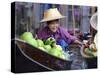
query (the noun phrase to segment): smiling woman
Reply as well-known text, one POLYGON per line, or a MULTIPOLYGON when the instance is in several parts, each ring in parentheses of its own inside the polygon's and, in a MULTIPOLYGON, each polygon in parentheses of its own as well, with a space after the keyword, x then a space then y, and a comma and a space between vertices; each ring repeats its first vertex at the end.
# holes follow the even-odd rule
POLYGON ((59 26, 58 21, 59 20, 53 20, 55 21, 51 21, 47 22, 47 24, 51 32, 52 31, 54 34, 56 32, 59 26))
MULTIPOLYGON (((60 43, 64 43, 65 43, 64 46, 66 44, 65 48, 66 46, 67 48, 67 44, 75 43, 82 44, 75 36, 70 35, 66 29, 62 28, 59 24, 59 19, 65 18, 65 16, 62 16, 58 10, 56 9, 58 8, 51 8, 47 10, 44 12, 44 18, 39 22, 46 22, 47 24, 47 26, 43 28, 43 29, 39 31, 37 35, 39 39, 45 40, 50 37, 54 37, 52 38, 56 39, 56 42, 60 42, 56 44, 63 46, 61 47, 63 48, 64 47, 63 44, 60 43)), ((64 51, 65 49, 66 48, 63 49, 64 51)))

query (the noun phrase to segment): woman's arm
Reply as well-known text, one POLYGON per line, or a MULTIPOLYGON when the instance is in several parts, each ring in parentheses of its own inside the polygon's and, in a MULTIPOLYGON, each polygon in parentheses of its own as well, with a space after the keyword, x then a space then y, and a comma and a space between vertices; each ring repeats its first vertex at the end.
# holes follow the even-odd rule
POLYGON ((82 42, 78 40, 78 38, 69 34, 68 31, 63 28, 62 29, 63 35, 64 35, 66 40, 67 40, 69 44, 71 43, 75 43, 81 45, 82 45, 82 42))

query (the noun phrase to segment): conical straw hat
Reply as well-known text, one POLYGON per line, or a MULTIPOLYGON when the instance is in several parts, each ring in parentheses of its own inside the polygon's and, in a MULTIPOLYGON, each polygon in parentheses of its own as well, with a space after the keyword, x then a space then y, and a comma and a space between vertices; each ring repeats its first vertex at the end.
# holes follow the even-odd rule
POLYGON ((65 16, 62 16, 58 10, 57 8, 50 8, 52 9, 48 9, 48 10, 44 12, 44 16, 42 20, 39 22, 45 22, 54 20, 58 19, 65 18, 65 16))
POLYGON ((96 30, 97 30, 97 13, 94 13, 92 17, 90 19, 90 23, 92 27, 96 30))

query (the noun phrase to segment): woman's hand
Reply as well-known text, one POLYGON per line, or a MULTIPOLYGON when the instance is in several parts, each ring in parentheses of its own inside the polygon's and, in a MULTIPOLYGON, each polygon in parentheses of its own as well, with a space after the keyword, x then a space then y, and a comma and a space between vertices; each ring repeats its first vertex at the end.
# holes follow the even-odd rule
POLYGON ((80 45, 84 45, 83 44, 81 41, 77 40, 76 40, 73 42, 80 45))

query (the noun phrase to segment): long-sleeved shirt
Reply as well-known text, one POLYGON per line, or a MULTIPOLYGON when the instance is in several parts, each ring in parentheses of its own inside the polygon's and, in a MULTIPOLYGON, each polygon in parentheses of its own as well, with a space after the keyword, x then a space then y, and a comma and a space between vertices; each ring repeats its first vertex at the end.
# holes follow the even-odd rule
POLYGON ((48 27, 47 25, 46 27, 45 27, 41 30, 38 31, 37 36, 39 39, 45 40, 50 37, 52 37, 56 39, 56 41, 60 41, 58 40, 63 39, 66 43, 70 44, 74 42, 77 38, 76 37, 69 34, 67 30, 61 27, 58 27, 58 29, 55 33, 51 32, 49 28, 48 27))

